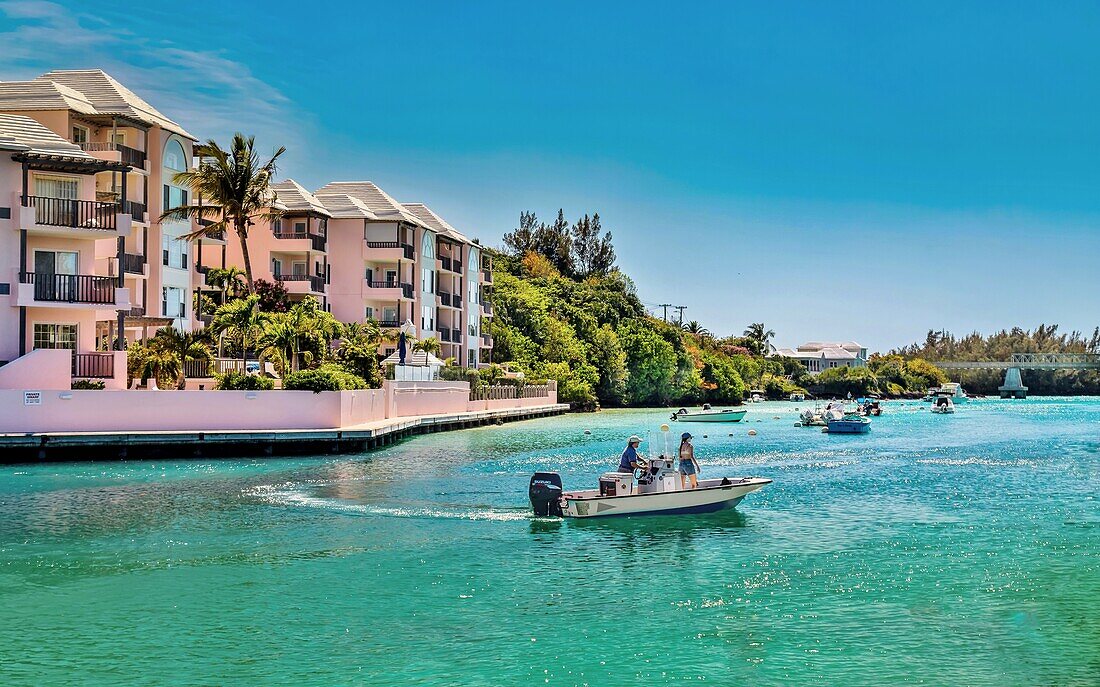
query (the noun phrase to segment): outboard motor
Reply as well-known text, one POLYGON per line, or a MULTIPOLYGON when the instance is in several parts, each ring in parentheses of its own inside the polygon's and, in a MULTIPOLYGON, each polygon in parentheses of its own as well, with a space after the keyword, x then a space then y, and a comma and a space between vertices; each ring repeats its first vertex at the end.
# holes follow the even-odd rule
POLYGON ((535 517, 562 517, 561 498, 563 491, 563 485, 560 475, 555 472, 536 472, 531 478, 529 486, 529 496, 535 517))

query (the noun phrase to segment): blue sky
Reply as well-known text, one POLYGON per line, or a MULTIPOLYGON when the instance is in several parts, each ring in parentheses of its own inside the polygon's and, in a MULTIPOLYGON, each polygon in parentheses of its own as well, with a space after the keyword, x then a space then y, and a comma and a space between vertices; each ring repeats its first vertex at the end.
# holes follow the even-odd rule
POLYGON ((30 78, 50 68, 104 67, 199 136, 221 138, 237 129, 256 134, 262 145, 287 145, 285 172, 312 188, 336 179, 371 179, 402 200, 426 202, 461 229, 493 246, 527 208, 549 218, 562 206, 570 217, 598 210, 645 303, 678 303, 717 334, 738 332, 751 321, 766 321, 786 346, 810 339, 856 339, 880 351, 922 338, 929 327, 964 333, 1050 322, 1090 331, 1100 320, 1100 4, 924 3, 908 10, 885 3, 540 3, 389 3, 214 2, 121 4, 0 0, 0 79, 30 78))

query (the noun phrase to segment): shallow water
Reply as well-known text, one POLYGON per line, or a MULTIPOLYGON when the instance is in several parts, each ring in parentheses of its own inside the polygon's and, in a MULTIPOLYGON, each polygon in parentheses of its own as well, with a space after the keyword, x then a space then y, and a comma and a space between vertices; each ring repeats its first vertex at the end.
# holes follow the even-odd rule
POLYGON ((934 416, 924 404, 890 402, 868 436, 831 436, 794 425, 796 403, 757 404, 742 424, 692 428, 705 476, 752 474, 776 480, 733 510, 714 515, 559 522, 529 518, 525 486, 534 469, 558 469, 569 487, 593 486, 595 475, 615 465, 625 437, 636 432, 656 443, 668 411, 617 411, 560 417, 418 437, 370 455, 270 460, 99 463, 0 467, 0 685, 417 684, 759 684, 1098 685, 1100 677, 1100 400, 1032 399, 1025 402, 975 401, 952 416, 934 416))

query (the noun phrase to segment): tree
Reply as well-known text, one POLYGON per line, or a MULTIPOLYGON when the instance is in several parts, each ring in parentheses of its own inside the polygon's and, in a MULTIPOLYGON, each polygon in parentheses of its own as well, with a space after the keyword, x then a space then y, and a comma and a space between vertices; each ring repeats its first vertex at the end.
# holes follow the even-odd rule
POLYGON ((535 213, 521 210, 519 226, 511 232, 505 233, 503 237, 504 245, 511 250, 517 257, 521 257, 527 253, 535 250, 534 234, 538 229, 538 221, 535 213))
POLYGON ((764 323, 752 323, 744 332, 744 336, 759 343, 761 349, 764 354, 768 352, 771 340, 775 335, 774 330, 766 329, 764 323))
POLYGON ((207 361, 211 360, 212 354, 208 337, 204 330, 193 332, 185 332, 172 327, 166 327, 157 331, 150 343, 150 348, 176 357, 179 363, 176 367, 176 389, 183 390, 186 386, 186 364, 190 362, 207 361))
POLYGON ((613 268, 616 257, 612 242, 612 236, 610 230, 601 236, 602 229, 599 214, 595 213, 591 218, 586 214, 571 228, 573 260, 576 276, 583 279, 595 276, 604 276, 613 268))
POLYGON ((212 267, 207 270, 205 278, 206 284, 220 290, 222 295, 221 302, 225 303, 231 296, 236 298, 245 287, 244 272, 235 266, 231 266, 227 268, 216 268, 212 267))
POLYGON ((434 337, 427 337, 414 343, 412 349, 414 351, 422 351, 428 354, 439 356, 438 355, 441 351, 441 343, 434 337))
POLYGON ((218 309, 213 318, 210 328, 213 333, 218 334, 226 333, 238 336, 241 342, 242 362, 247 365, 248 353, 261 329, 266 317, 259 307, 259 296, 253 294, 244 298, 231 301, 218 309))
POLYGON ((627 359, 615 332, 610 326, 605 324, 596 331, 589 347, 588 358, 596 369, 599 379, 596 388, 596 395, 603 402, 614 404, 622 404, 626 396, 626 385, 629 375, 626 364, 627 359))
POLYGON ((688 333, 700 337, 710 337, 710 331, 697 321, 692 320, 683 325, 683 329, 688 333))
POLYGON ((281 313, 287 311, 290 304, 289 293, 282 281, 268 281, 260 278, 254 282, 253 291, 259 298, 259 305, 261 310, 266 313, 281 313))
POLYGON ((626 393, 628 401, 635 404, 654 404, 665 405, 671 399, 674 377, 677 371, 677 355, 672 345, 667 341, 643 320, 632 320, 623 324, 616 333, 626 357, 626 363, 630 373, 626 383, 626 393))
POLYGON ((184 239, 193 240, 218 234, 230 229, 236 233, 241 247, 248 294, 254 293, 254 282, 247 240, 249 231, 257 220, 273 221, 283 213, 271 206, 275 196, 270 187, 276 172, 276 161, 286 150, 282 146, 262 164, 255 150, 255 138, 235 133, 229 151, 223 150, 213 138, 195 148, 195 154, 201 160, 197 168, 177 173, 172 179, 176 183, 188 186, 194 195, 204 201, 203 205, 184 205, 166 210, 159 219, 210 220, 210 224, 186 235, 184 239))
POLYGON ((369 321, 365 324, 357 323, 345 324, 343 334, 335 350, 335 358, 347 369, 366 381, 371 388, 379 388, 382 382, 377 353, 381 337, 381 333, 376 323, 369 321))

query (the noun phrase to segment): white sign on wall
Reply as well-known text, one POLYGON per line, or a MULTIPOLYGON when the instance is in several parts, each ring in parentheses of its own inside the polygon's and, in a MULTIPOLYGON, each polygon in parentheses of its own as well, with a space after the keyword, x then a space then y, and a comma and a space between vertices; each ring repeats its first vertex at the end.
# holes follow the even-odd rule
POLYGON ((24 406, 41 405, 42 397, 42 391, 24 391, 24 406))

